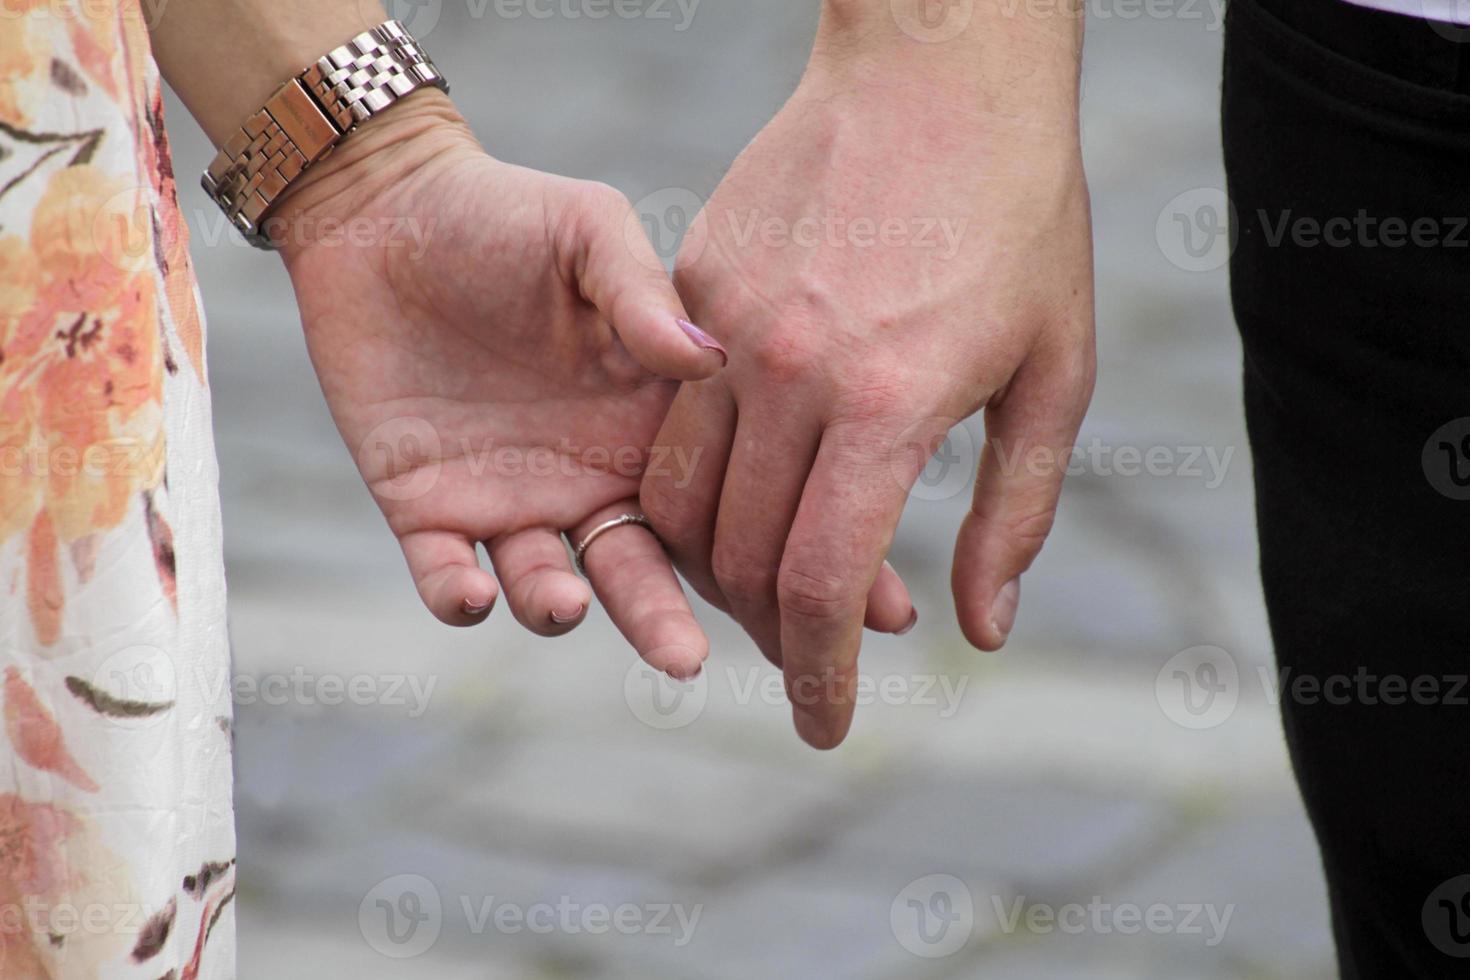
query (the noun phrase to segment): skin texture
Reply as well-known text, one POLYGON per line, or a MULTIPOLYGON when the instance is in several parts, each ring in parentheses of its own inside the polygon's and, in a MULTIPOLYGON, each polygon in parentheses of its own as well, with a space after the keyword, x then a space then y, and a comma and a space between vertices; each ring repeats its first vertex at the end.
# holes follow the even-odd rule
MULTIPOLYGON (((413 95, 418 110, 394 109, 341 147, 277 213, 272 227, 296 289, 309 351, 335 422, 400 544, 423 602, 442 622, 463 627, 481 622, 501 592, 519 622, 543 636, 566 633, 581 621, 592 598, 587 583, 573 573, 561 533, 578 540, 601 521, 634 510, 648 449, 675 392, 674 378, 702 378, 722 368, 722 354, 698 345, 677 323, 686 313, 623 196, 608 187, 509 166, 485 155, 442 94, 413 95), (496 574, 479 567, 476 543, 484 543, 496 574)), ((646 529, 625 527, 606 533, 587 554, 591 584, 629 640, 652 665, 682 678, 697 673, 709 650, 664 552, 646 529)))
MULTIPOLYGON (((736 618, 784 673, 799 735, 817 748, 837 746, 849 730, 862 628, 905 632, 918 616, 901 579, 884 560, 912 483, 951 425, 984 408, 988 436, 971 510, 958 532, 952 580, 960 629, 981 650, 999 649, 1015 620, 1021 580, 1052 525, 1068 452, 1091 394, 1094 370, 1090 226, 1075 114, 1082 17, 1068 5, 827 0, 810 66, 793 98, 733 166, 688 238, 673 290, 621 196, 605 187, 510 167, 483 154, 442 94, 417 93, 317 164, 276 213, 313 360, 336 422, 403 549, 422 598, 439 619, 461 626, 480 622, 502 590, 519 621, 548 636, 575 626, 592 598, 560 543, 641 504, 695 589, 736 618), (643 461, 654 444, 693 468, 606 467, 624 449, 643 461), (727 347, 729 359, 688 337, 681 294, 695 321, 727 347), (480 568, 475 547, 486 544, 496 574, 480 568), (407 221, 428 244, 393 233, 407 221), (342 242, 340 221, 360 230, 342 242)), ((375 4, 327 0, 280 15, 266 0, 194 0, 152 31, 162 69, 218 144, 291 72, 383 16, 375 4)), ((708 649, 663 551, 647 531, 628 526, 602 536, 587 557, 592 586, 642 656, 678 677, 696 673, 708 649)))
POLYGON ((1014 83, 977 77, 976 66, 996 63, 981 48, 917 44, 869 3, 829 6, 811 66, 793 98, 736 161, 690 234, 675 280, 695 319, 730 349, 730 366, 715 379, 683 386, 658 439, 661 444, 705 447, 705 464, 686 488, 652 474, 642 488, 642 503, 694 588, 739 620, 771 662, 782 666, 798 732, 811 745, 827 749, 841 743, 851 723, 862 624, 892 627, 908 614, 906 593, 883 563, 910 489, 949 426, 985 408, 987 443, 972 507, 958 534, 952 577, 959 624, 975 647, 998 650, 1014 622, 1021 573, 1031 564, 1053 522, 1066 458, 1091 395, 1094 370, 1090 220, 1075 117, 1076 43, 1063 23, 990 22, 990 43, 1005 45, 1004 31, 1028 32, 1030 61, 1018 63, 1014 83), (954 237, 922 233, 925 221, 947 223, 954 237))

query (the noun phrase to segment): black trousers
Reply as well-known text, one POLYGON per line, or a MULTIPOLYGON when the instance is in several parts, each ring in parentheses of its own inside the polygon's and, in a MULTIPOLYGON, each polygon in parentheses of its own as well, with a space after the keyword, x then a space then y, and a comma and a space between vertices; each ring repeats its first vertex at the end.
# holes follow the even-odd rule
POLYGON ((1322 849, 1342 976, 1352 978, 1470 977, 1470 625, 1470 93, 1470 33, 1331 0, 1231 0, 1228 14, 1222 120, 1228 183, 1238 236, 1231 264, 1233 302, 1244 345, 1245 405, 1254 458, 1263 581, 1279 667, 1288 674, 1281 701, 1294 768, 1322 849))

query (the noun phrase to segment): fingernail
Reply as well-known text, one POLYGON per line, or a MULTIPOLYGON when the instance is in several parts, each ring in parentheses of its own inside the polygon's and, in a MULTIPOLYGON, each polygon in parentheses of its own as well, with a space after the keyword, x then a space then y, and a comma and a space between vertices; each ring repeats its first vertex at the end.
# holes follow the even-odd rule
POLYGON ((578 621, 584 614, 586 610, 585 604, 578 606, 572 613, 566 613, 554 610, 550 614, 551 621, 558 625, 564 625, 578 621))
POLYGON ((998 594, 993 604, 991 612, 992 627, 1002 640, 1007 637, 1014 625, 1019 602, 1020 580, 1018 576, 1005 584, 998 594))
POLYGON ((692 671, 681 674, 671 669, 667 671, 668 675, 674 680, 682 682, 687 682, 695 680, 702 674, 703 668, 702 663, 695 666, 692 671))
POLYGON ((724 347, 714 338, 701 328, 685 319, 677 319, 678 325, 695 344, 702 349, 714 351, 720 355, 723 363, 728 363, 728 354, 724 347))
POLYGON ((895 631, 894 635, 901 636, 908 634, 915 628, 918 621, 919 615, 916 608, 911 610, 911 614, 906 624, 901 628, 895 631))
POLYGON ((468 599, 465 599, 462 605, 463 611, 468 615, 474 616, 479 615, 485 612, 491 607, 491 600, 486 600, 482 603, 475 603, 468 599))

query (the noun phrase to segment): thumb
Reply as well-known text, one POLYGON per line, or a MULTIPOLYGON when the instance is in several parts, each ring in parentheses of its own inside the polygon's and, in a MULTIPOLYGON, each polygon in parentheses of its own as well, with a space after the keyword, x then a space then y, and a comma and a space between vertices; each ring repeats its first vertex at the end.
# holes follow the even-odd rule
POLYGON ((606 317, 630 353, 644 368, 663 376, 686 381, 701 380, 717 374, 727 362, 726 350, 714 337, 692 323, 670 277, 644 231, 639 217, 622 193, 604 185, 592 185, 580 228, 579 282, 582 295, 606 317))
POLYGON ((1014 623, 1020 595, 1020 577, 1037 557, 1053 524, 1070 453, 1092 392, 1093 364, 1091 352, 1068 351, 1045 362, 1032 359, 1023 365, 1002 397, 985 408, 986 441, 972 506, 959 531, 952 576, 959 623, 966 638, 979 649, 994 651, 1003 646, 1014 623))

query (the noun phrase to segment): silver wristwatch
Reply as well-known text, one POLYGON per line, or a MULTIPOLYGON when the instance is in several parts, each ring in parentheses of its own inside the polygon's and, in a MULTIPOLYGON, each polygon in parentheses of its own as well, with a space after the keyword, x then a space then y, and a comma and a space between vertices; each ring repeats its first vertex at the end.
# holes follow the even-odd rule
POLYGON ((281 87, 223 146, 202 178, 204 189, 251 244, 267 249, 274 247, 263 227, 272 207, 300 174, 327 154, 362 123, 415 90, 432 85, 447 91, 448 83, 399 21, 391 20, 339 46, 281 87))

